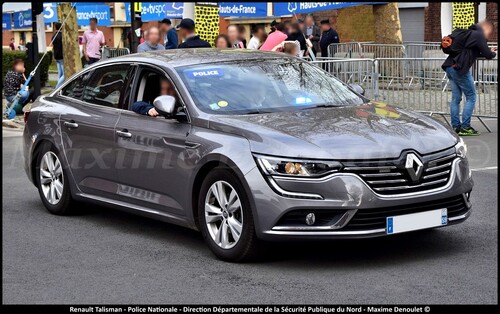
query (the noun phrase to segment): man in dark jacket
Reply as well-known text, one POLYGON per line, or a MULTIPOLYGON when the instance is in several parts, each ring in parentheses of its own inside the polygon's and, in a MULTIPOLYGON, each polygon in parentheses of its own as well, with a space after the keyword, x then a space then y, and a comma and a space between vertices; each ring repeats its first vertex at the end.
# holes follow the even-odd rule
POLYGON ((63 49, 62 37, 62 33, 61 31, 57 32, 61 28, 62 24, 58 22, 54 24, 54 29, 55 31, 53 37, 53 44, 52 42, 53 50, 53 55, 56 62, 58 74, 58 80, 56 85, 55 88, 57 88, 63 83, 65 79, 64 74, 63 49))
POLYGON ((285 41, 298 41, 300 45, 300 49, 303 53, 307 50, 307 46, 306 41, 298 23, 291 23, 288 37, 285 41))
POLYGON ((183 18, 177 28, 184 39, 184 42, 179 45, 179 48, 210 48, 211 46, 209 43, 201 39, 195 32, 195 24, 193 20, 189 18, 183 18))
POLYGON ((164 18, 160 23, 160 28, 164 35, 164 45, 165 49, 175 49, 179 46, 178 41, 177 31, 172 26, 171 20, 167 18, 164 18))
POLYGON ((450 110, 452 126, 457 134, 464 136, 473 135, 479 135, 479 133, 470 126, 471 118, 475 106, 476 96, 474 81, 470 69, 478 57, 482 57, 489 59, 493 59, 496 55, 496 48, 488 48, 487 40, 493 31, 493 25, 489 21, 484 21, 469 27, 469 33, 465 39, 464 47, 458 55, 449 55, 441 67, 446 71, 452 91, 452 99, 450 105, 450 110), (465 94, 466 99, 462 114, 462 123, 460 120, 460 103, 462 99, 462 94, 465 94))
POLYGON ((315 25, 314 19, 313 15, 309 14, 305 17, 304 24, 304 34, 306 38, 310 40, 313 45, 313 49, 315 53, 319 51, 319 42, 321 34, 321 31, 319 27, 315 25))
POLYGON ((331 44, 340 42, 339 36, 338 34, 330 25, 329 19, 326 19, 321 21, 321 28, 322 32, 319 44, 321 51, 321 56, 323 57, 327 57, 328 55, 328 46, 331 44))
POLYGON ((268 35, 276 31, 276 25, 279 24, 275 21, 277 20, 273 20, 270 24, 270 33, 269 31, 268 35))

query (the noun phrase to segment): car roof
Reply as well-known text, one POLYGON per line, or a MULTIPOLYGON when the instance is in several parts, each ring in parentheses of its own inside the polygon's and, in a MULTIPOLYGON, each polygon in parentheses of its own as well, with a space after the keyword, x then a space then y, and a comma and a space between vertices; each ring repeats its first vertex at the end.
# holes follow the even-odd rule
POLYGON ((109 59, 111 61, 138 61, 162 63, 171 67, 177 67, 212 63, 236 61, 241 61, 269 59, 298 59, 281 53, 246 49, 230 49, 202 48, 190 48, 188 49, 173 49, 158 51, 153 51, 140 53, 136 53, 109 59))

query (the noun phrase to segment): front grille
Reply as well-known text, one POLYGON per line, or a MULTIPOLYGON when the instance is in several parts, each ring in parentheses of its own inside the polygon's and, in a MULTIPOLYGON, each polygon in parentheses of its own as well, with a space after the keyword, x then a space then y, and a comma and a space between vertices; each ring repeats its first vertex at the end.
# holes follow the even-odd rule
POLYGON ((423 157, 421 160, 423 164, 423 169, 419 178, 415 179, 411 177, 408 171, 405 167, 405 155, 398 159, 393 161, 369 162, 355 162, 347 163, 342 171, 356 174, 362 178, 376 193, 383 195, 394 195, 406 193, 419 192, 442 187, 447 184, 450 177, 453 161, 456 156, 454 153, 442 157, 431 159, 423 157))
POLYGON ((448 218, 450 218, 462 215, 468 211, 468 208, 463 196, 461 195, 455 197, 434 201, 425 202, 416 204, 407 205, 374 209, 359 209, 346 226, 341 229, 342 231, 367 230, 386 228, 386 221, 387 217, 409 214, 433 210, 447 208, 448 214, 448 218))

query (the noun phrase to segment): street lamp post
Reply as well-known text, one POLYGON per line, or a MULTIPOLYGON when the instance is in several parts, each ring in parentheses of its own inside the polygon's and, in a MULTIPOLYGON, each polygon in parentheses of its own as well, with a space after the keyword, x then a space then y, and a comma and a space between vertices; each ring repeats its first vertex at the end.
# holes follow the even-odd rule
MULTIPOLYGON (((43 2, 31 2, 32 10, 32 15, 31 13, 32 21, 32 42, 31 57, 34 68, 38 64, 39 60, 38 51, 38 47, 37 24, 37 15, 43 14, 43 2)), ((41 95, 41 87, 40 70, 37 70, 33 78, 34 86, 34 92, 33 97, 36 98, 41 95)))

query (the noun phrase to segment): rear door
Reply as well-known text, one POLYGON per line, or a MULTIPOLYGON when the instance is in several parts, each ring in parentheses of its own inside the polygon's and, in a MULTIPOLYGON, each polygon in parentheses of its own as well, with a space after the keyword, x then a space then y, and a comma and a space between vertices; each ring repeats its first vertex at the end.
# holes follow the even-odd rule
POLYGON ((82 193, 113 199, 118 199, 117 189, 115 131, 115 127, 120 115, 126 88, 133 67, 125 63, 107 65, 99 67, 77 78, 63 89, 59 97, 66 100, 68 107, 60 116, 62 141, 65 153, 72 175, 82 193))
MULTIPOLYGON (((186 145, 192 145, 185 142, 192 126, 185 115, 185 119, 166 119, 162 116, 154 117, 139 114, 129 110, 123 110, 116 127, 117 137, 115 138, 118 151, 117 161, 119 185, 119 192, 122 201, 155 210, 164 214, 183 215, 183 197, 186 193, 188 176, 190 166, 183 163, 187 152, 186 145)), ((129 106, 136 101, 152 102, 159 94, 159 88, 160 80, 166 80, 172 83, 164 71, 155 67, 141 65, 136 76, 129 106)), ((179 96, 177 101, 182 102, 179 96)))

